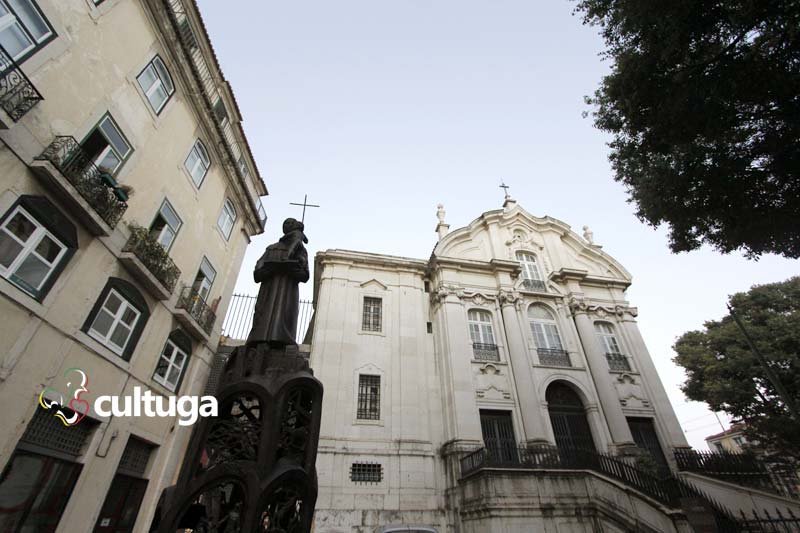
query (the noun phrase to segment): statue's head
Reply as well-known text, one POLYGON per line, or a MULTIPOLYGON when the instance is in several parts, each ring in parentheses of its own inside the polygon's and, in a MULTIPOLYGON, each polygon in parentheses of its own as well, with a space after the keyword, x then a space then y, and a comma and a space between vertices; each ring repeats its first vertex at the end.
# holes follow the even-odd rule
POLYGON ((286 234, 296 230, 304 231, 304 224, 301 222, 293 218, 287 218, 283 223, 282 229, 284 234, 286 234))

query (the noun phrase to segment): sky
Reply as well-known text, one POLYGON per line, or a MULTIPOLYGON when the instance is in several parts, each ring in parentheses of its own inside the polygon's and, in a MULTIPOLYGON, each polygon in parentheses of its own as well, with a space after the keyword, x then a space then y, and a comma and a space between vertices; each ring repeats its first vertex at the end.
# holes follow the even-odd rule
MULTIPOLYGON (((515 0, 364 0, 312 1, 236 0, 234 10, 230 1, 198 0, 214 47, 242 111, 243 125, 270 194, 263 199, 269 218, 266 233, 251 240, 236 287, 236 293, 256 294, 251 272, 264 247, 278 239, 283 219, 302 215, 290 202, 302 202, 305 194, 321 208, 309 208, 305 218, 310 258, 319 250, 339 248, 427 259, 435 243, 436 205, 444 204, 452 231, 467 224, 485 211, 502 207, 502 180, 519 204, 534 215, 556 217, 581 234, 583 224, 592 228, 595 241, 634 275, 627 299, 639 309, 639 326, 691 446, 704 450, 704 437, 721 431, 720 424, 704 404, 688 402, 679 389, 685 375, 673 362, 672 344, 683 332, 702 328, 704 321, 723 317, 728 296, 757 284, 786 280, 800 271, 800 262, 767 255, 754 262, 738 254, 722 255, 708 248, 676 255, 669 252, 666 229, 648 227, 636 218, 623 186, 615 182, 607 157, 609 136, 594 128, 583 97, 593 93, 610 64, 599 56, 604 44, 597 31, 572 14, 575 2, 515 0)), ((301 297, 311 299, 311 283, 301 288, 301 297)), ((720 415, 726 429, 730 420, 720 415)))

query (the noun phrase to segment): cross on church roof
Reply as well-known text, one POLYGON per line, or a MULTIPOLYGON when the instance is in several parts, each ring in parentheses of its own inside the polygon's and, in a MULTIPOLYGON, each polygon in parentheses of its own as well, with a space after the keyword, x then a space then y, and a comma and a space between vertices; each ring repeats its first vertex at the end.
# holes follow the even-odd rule
POLYGON ((302 204, 300 203, 290 203, 290 205, 301 206, 303 207, 303 211, 301 220, 304 224, 304 220, 306 209, 306 207, 315 207, 317 208, 321 206, 313 204, 308 204, 307 201, 307 195, 308 194, 304 195, 304 200, 302 204))
POLYGON ((508 192, 508 190, 510 187, 505 184, 504 181, 501 181, 501 185, 498 187, 504 189, 505 197, 505 199, 511 198, 508 192))

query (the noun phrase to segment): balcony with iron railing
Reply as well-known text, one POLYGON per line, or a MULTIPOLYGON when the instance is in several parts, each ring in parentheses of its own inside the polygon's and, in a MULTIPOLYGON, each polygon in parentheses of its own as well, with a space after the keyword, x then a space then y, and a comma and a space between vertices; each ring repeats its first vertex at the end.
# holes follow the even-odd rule
POLYGON ((472 343, 473 351, 473 356, 476 361, 492 361, 496 362, 500 360, 498 346, 494 344, 482 343, 472 343))
POLYGON ((16 123, 39 102, 44 99, 37 89, 4 47, 0 44, 0 106, 6 117, 0 116, 0 128, 6 129, 11 126, 9 122, 16 123))
POLYGON ((522 279, 522 288, 529 291, 545 293, 548 292, 546 284, 544 281, 536 279, 522 279))
POLYGON ((627 372, 631 371, 630 363, 629 362, 627 356, 620 353, 606 353, 606 358, 609 366, 609 370, 616 372, 627 372))
POLYGON ((150 234, 149 230, 135 224, 129 224, 131 235, 123 249, 119 259, 137 280, 141 282, 154 297, 160 300, 168 300, 181 273, 162 245, 150 234))
POLYGON ((56 196, 60 199, 71 214, 81 221, 92 234, 98 236, 107 236, 111 234, 127 208, 127 193, 119 186, 111 175, 100 170, 73 136, 59 136, 29 165, 35 176, 56 196))
POLYGON ((215 313, 196 289, 191 286, 184 286, 178 298, 176 306, 176 317, 192 336, 199 340, 209 340, 216 318, 215 313))
POLYGON ((572 367, 569 354, 566 350, 560 349, 552 349, 538 348, 537 351, 540 365, 546 366, 567 367, 572 367))

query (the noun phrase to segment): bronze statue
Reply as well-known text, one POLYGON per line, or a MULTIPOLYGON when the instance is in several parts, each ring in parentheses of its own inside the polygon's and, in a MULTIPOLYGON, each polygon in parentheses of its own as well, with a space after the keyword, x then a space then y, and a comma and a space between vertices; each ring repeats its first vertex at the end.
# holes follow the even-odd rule
POLYGON ((304 224, 292 218, 287 218, 283 224, 283 237, 277 242, 267 247, 264 253, 258 261, 254 271, 254 280, 261 285, 255 306, 253 324, 247 340, 248 343, 266 342, 273 346, 283 346, 295 343, 299 305, 299 283, 309 281, 309 272, 307 252, 303 244, 309 242, 304 234, 304 224))

